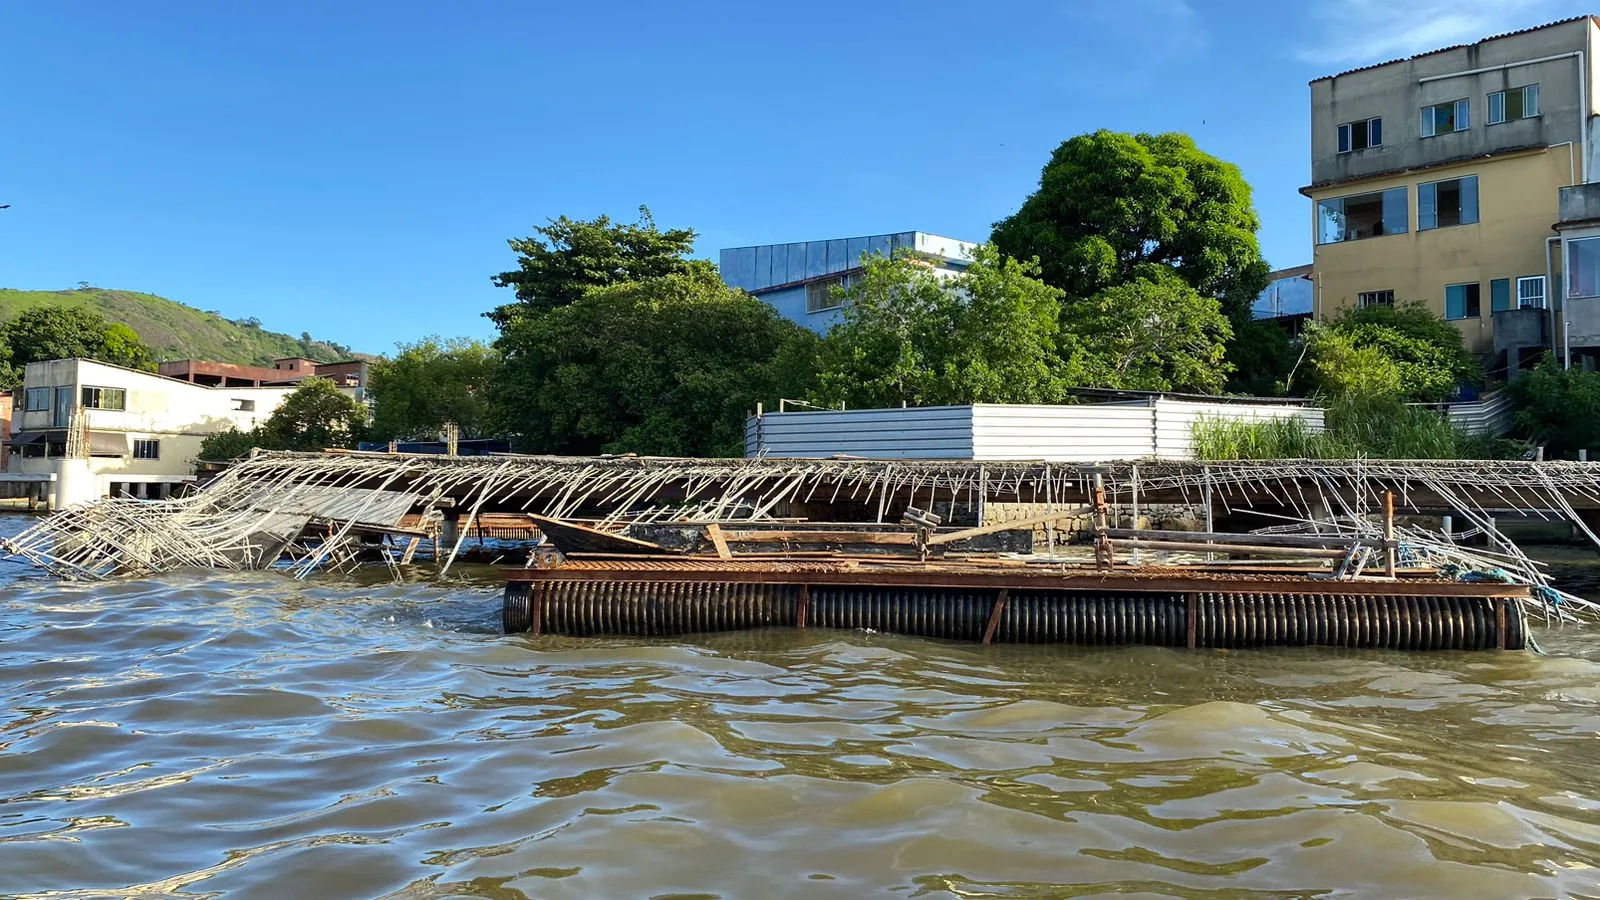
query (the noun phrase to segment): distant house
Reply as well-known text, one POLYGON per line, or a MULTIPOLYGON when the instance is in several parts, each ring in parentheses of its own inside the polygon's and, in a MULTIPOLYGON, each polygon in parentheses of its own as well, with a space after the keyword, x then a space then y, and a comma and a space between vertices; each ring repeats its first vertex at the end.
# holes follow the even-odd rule
POLYGON ((725 283, 744 290, 773 306, 782 316, 819 332, 824 332, 840 318, 840 305, 832 289, 849 287, 852 278, 860 272, 863 255, 890 255, 903 250, 932 264, 936 270, 954 275, 969 266, 975 244, 921 232, 905 232, 860 237, 722 249, 719 258, 719 270, 725 283))
POLYGON ((1314 302, 1313 265, 1306 265, 1277 270, 1269 273, 1269 283, 1252 304, 1252 314, 1255 319, 1276 320, 1287 326, 1292 334, 1298 333, 1301 324, 1312 317, 1314 302))
POLYGON ((332 380, 341 387, 356 389, 356 398, 363 401, 369 374, 369 364, 364 360, 356 359, 323 364, 304 357, 286 357, 275 360, 273 368, 230 364, 200 360, 179 360, 162 362, 157 366, 160 375, 196 384, 215 387, 254 387, 291 385, 313 376, 332 380))
MULTIPOLYGON (((290 378, 284 370, 253 369, 256 373, 278 371, 282 377, 272 385, 259 384, 260 379, 238 374, 251 368, 185 360, 194 382, 84 359, 62 359, 27 364, 6 450, 8 454, 0 495, 47 501, 56 509, 113 495, 155 499, 169 497, 175 488, 194 480, 194 466, 205 437, 233 429, 248 430, 266 420, 309 372, 290 378), (201 382, 226 368, 230 373, 211 386, 201 382)), ((361 389, 360 384, 346 384, 342 390, 355 397, 361 389)))

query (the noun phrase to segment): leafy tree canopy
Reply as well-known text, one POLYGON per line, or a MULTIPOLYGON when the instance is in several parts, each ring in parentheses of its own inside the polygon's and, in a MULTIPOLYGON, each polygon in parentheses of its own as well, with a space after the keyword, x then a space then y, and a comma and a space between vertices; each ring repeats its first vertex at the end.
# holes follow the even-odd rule
POLYGON ((371 364, 369 389, 375 406, 369 436, 376 441, 434 439, 451 421, 459 426, 462 438, 484 437, 489 427, 489 390, 500 364, 499 352, 483 342, 462 338, 445 340, 433 336, 414 343, 400 345, 394 357, 371 364))
POLYGON ((1482 371, 1473 355, 1465 349, 1460 330, 1419 303, 1408 303, 1394 307, 1379 305, 1345 310, 1331 325, 1307 331, 1307 354, 1314 377, 1312 386, 1319 394, 1334 395, 1353 390, 1390 393, 1404 400, 1434 402, 1448 399, 1460 383, 1480 379, 1482 371))
POLYGON ((1070 362, 1062 360, 1057 344, 1061 292, 1036 279, 1037 266, 1001 256, 991 244, 978 248, 968 269, 955 278, 945 278, 912 256, 869 258, 845 299, 843 318, 823 340, 817 397, 819 404, 863 406, 934 405, 986 402, 1057 403, 1077 380, 1070 362))
POLYGON ((298 385, 259 428, 262 440, 261 446, 273 449, 308 451, 351 446, 365 433, 366 411, 356 400, 340 391, 332 380, 321 378, 307 378, 298 385))
POLYGON ((1103 289, 1083 299, 1070 299, 1062 305, 1062 323, 1074 355, 1089 384, 1099 387, 1138 390, 1216 392, 1224 386, 1231 368, 1223 356, 1233 328, 1217 300, 1203 295, 1164 265, 1146 264, 1134 268, 1131 280, 1103 289))
POLYGON ((541 312, 575 302, 589 289, 684 272, 696 236, 692 229, 659 230, 647 207, 639 207, 639 220, 633 223, 614 222, 604 214, 593 220, 573 220, 564 215, 535 230, 535 236, 509 239, 508 244, 518 257, 518 268, 492 277, 496 286, 514 288, 517 300, 485 314, 502 329, 524 313, 541 312))
POLYGON ((1575 458, 1579 449, 1600 450, 1600 373, 1564 368, 1548 355, 1540 365, 1511 381, 1508 387, 1516 408, 1515 423, 1519 430, 1547 446, 1547 454, 1553 457, 1575 458))
POLYGON ((509 320, 498 343, 505 358, 491 399, 497 428, 527 451, 572 454, 627 452, 653 455, 742 456, 744 419, 758 402, 807 395, 814 374, 816 338, 810 331, 780 317, 772 307, 722 283, 711 263, 693 260, 671 274, 594 288, 569 302, 509 320))
POLYGON ((9 366, 4 375, 13 385, 19 381, 21 367, 31 362, 69 358, 86 358, 147 371, 156 370, 152 352, 133 330, 124 325, 111 323, 93 310, 75 306, 43 306, 25 310, 0 329, 0 343, 5 349, 0 355, 9 354, 9 366))
POLYGON ((1136 135, 1102 130, 1062 142, 1043 169, 1039 187, 1013 215, 995 224, 991 240, 1008 256, 1039 259, 1043 279, 1075 298, 1086 298, 1138 279, 1160 284, 1140 273, 1153 265, 1168 268, 1202 296, 1219 299, 1230 318, 1239 323, 1249 318, 1249 305, 1266 285, 1267 269, 1256 236, 1260 223, 1251 203, 1251 191, 1239 168, 1201 151, 1187 134, 1136 135))

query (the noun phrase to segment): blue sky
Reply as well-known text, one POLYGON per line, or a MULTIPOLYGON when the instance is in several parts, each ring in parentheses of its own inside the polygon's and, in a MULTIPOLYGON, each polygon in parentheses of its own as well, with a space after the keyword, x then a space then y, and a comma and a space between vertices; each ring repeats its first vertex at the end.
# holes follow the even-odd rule
POLYGON ((1240 165, 1254 188, 1267 260, 1276 267, 1309 262, 1308 147, 1308 80, 1322 74, 1591 11, 1569 0, 1061 0, 1054 2, 584 2, 62 2, 0 5, 0 204, 0 286, 59 290, 79 283, 148 291, 297 334, 304 330, 375 353, 430 333, 491 336, 481 312, 510 298, 488 279, 514 262, 504 242, 557 214, 628 216, 647 203, 661 225, 695 227, 702 257, 729 246, 917 229, 979 241, 1035 187, 1040 167, 1060 140, 1093 129, 1190 132, 1204 149, 1240 165))

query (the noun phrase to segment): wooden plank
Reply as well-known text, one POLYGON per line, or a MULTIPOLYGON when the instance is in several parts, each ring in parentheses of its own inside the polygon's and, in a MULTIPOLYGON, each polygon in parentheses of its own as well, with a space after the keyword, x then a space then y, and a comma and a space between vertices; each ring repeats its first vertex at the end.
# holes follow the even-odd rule
POLYGON ((1491 600, 1495 607, 1496 625, 1496 645, 1498 650, 1505 650, 1507 646, 1507 637, 1506 633, 1507 625, 1507 600, 1502 597, 1491 600))
POLYGON ((732 559, 732 555, 721 529, 717 523, 709 523, 705 528, 705 533, 714 545, 718 558, 725 560, 732 559))
POLYGON ((1264 534, 1209 532, 1193 532, 1166 530, 1149 530, 1112 528, 1106 533, 1113 538, 1130 539, 1193 541, 1207 542, 1216 541, 1232 544, 1255 544, 1273 546, 1320 548, 1338 547, 1347 548, 1353 544, 1377 547, 1382 546, 1384 542, 1374 538, 1351 535, 1337 535, 1323 536, 1288 534, 1264 534))
POLYGON ((739 543, 820 543, 912 545, 915 537, 909 533, 846 531, 767 530, 763 531, 729 529, 722 532, 727 541, 739 543))
POLYGON ((997 631, 1000 620, 1008 599, 1008 589, 1001 588, 998 593, 981 641, 983 645, 991 644, 997 631))
POLYGON ((800 584, 798 588, 798 597, 796 611, 796 628, 805 629, 807 624, 810 593, 808 584, 800 584))
POLYGON ((1197 648, 1198 602, 1198 594, 1190 591, 1187 595, 1187 648, 1191 650, 1197 648))
POLYGON ((658 544, 636 539, 571 522, 535 515, 528 516, 561 552, 568 555, 583 552, 618 553, 629 555, 652 554, 672 554, 670 550, 658 544))
POLYGON ((1134 539, 1117 540, 1116 544, 1143 549, 1156 550, 1189 551, 1207 553, 1227 553, 1338 559, 1345 557, 1348 551, 1344 550, 1270 546, 1240 545, 1194 541, 1134 539))
POLYGON ((1070 518, 1077 518, 1094 513, 1094 507, 1079 507, 1073 509, 1050 512, 1015 520, 935 535, 928 540, 928 546, 936 546, 1003 531, 1022 529, 1070 518))
POLYGON ((400 565, 407 565, 411 564, 422 538, 419 536, 412 536, 409 539, 405 550, 400 561, 400 565))

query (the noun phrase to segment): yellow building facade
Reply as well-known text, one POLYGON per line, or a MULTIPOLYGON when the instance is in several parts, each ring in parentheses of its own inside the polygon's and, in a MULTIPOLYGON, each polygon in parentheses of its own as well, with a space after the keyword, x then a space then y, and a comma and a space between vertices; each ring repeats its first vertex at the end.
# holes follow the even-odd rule
POLYGON ((1574 183, 1576 147, 1569 145, 1506 154, 1308 191, 1317 213, 1326 201, 1404 189, 1407 230, 1361 239, 1316 244, 1313 259, 1314 308, 1319 319, 1331 318, 1365 300, 1419 301, 1460 328, 1468 348, 1487 353, 1493 349, 1494 308, 1500 288, 1504 288, 1504 302, 1518 307, 1537 296, 1540 306, 1550 294, 1543 280, 1548 275, 1560 276, 1559 254, 1545 240, 1556 236, 1559 188, 1574 183), (1423 228, 1419 197, 1423 186, 1475 178, 1477 222, 1423 228), (1447 309, 1446 287, 1477 284, 1477 310, 1447 309))

